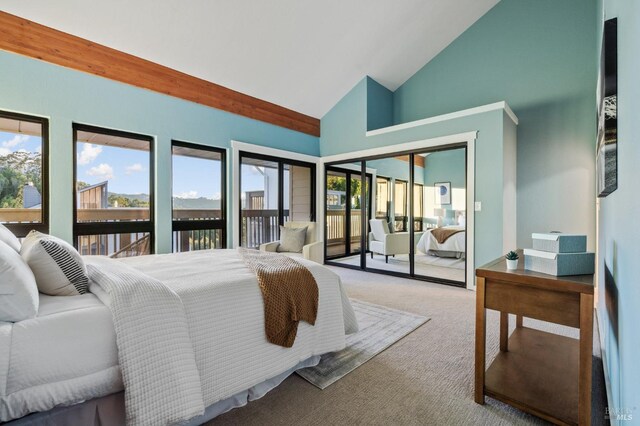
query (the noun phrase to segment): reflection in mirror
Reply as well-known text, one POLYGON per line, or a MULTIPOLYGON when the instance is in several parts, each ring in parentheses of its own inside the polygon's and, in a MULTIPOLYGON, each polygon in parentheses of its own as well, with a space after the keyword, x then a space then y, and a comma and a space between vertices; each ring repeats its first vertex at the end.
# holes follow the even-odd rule
POLYGON ((366 161, 366 166, 376 177, 375 193, 373 197, 376 201, 376 216, 369 221, 369 232, 367 237, 369 253, 366 259, 366 266, 368 270, 380 270, 406 274, 410 274, 410 261, 409 256, 410 238, 408 225, 409 201, 408 189, 410 165, 408 156, 391 157, 366 161))
POLYGON ((466 254, 466 147, 421 154, 424 159, 424 168, 419 168, 416 160, 415 174, 417 184, 419 173, 423 173, 423 190, 422 213, 418 214, 418 204, 414 206, 416 221, 416 237, 415 275, 450 280, 460 282, 465 282, 466 254), (423 232, 418 232, 418 226, 422 226, 423 232), (419 225, 417 217, 422 217, 419 225))
POLYGON ((363 189, 361 173, 361 162, 350 162, 348 163, 328 166, 326 170, 326 251, 327 260, 350 266, 361 267, 361 242, 363 219, 362 215, 364 207, 366 224, 371 210, 370 191, 372 175, 367 174, 365 184, 363 189))

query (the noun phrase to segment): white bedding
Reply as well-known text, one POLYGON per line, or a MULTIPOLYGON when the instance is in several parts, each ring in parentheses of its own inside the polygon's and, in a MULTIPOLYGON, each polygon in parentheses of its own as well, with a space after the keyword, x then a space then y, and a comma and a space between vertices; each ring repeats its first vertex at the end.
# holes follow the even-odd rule
MULTIPOLYGON (((311 356, 342 349, 345 344, 345 333, 357 331, 355 316, 337 275, 321 265, 300 259, 311 271, 317 281, 319 290, 319 309, 315 327, 301 321, 294 347, 287 349, 267 342, 264 332, 264 318, 262 297, 254 274, 249 271, 234 250, 217 250, 170 255, 161 255, 115 260, 100 258, 86 258, 87 264, 100 267, 101 261, 137 271, 142 278, 157 279, 180 298, 186 316, 191 344, 199 378, 199 390, 205 407, 238 393, 290 369, 311 356)), ((0 421, 6 421, 34 411, 44 411, 61 404, 69 404, 119 391, 123 386, 117 359, 113 322, 108 308, 90 294, 71 298, 54 297, 44 305, 29 334, 24 334, 24 340, 36 346, 28 347, 15 343, 16 330, 22 330, 23 324, 0 323, 0 421), (47 325, 41 325, 48 315, 47 306, 66 298, 80 305, 81 298, 88 306, 81 308, 58 307, 55 315, 73 317, 90 310, 96 317, 71 318, 53 327, 59 334, 52 334, 47 325), (30 354, 22 363, 8 365, 15 355, 26 352, 30 354), (43 345, 60 347, 53 352, 44 350, 43 345), (18 389, 26 390, 16 399, 18 389), (82 354, 82 360, 78 361, 78 354, 82 354)), ((148 404, 156 390, 143 387, 137 391, 136 405, 148 404)), ((148 364, 146 370, 130 374, 128 379, 139 380, 135 376, 149 375, 160 376, 166 373, 148 364)), ((92 288, 107 305, 114 305, 116 298, 93 283, 92 288)), ((147 343, 142 332, 136 342, 123 343, 126 347, 152 345, 152 336, 147 343)), ((119 339, 120 355, 125 351, 119 339)), ((135 324, 128 324, 129 329, 135 331, 135 324)))
POLYGON ((41 295, 38 314, 36 318, 14 323, 0 323, 0 422, 23 416, 31 412, 48 410, 60 404, 67 404, 110 394, 122 390, 123 386, 118 364, 114 330, 110 311, 94 294, 71 297, 41 295))
POLYGON ((454 225, 456 226, 446 226, 443 228, 454 229, 460 229, 464 231, 457 233, 447 239, 444 243, 440 244, 432 234, 431 230, 427 230, 420 239, 417 246, 418 251, 424 254, 430 254, 437 255, 441 252, 451 255, 454 253, 458 253, 462 257, 466 251, 466 231, 464 226, 454 225))

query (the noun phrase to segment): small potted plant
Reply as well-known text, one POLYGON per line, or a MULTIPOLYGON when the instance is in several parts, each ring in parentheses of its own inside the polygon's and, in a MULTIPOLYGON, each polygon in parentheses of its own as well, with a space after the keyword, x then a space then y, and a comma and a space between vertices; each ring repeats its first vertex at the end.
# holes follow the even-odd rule
POLYGON ((516 251, 511 251, 505 255, 506 260, 507 264, 507 269, 509 270, 513 270, 517 269, 519 256, 516 251))

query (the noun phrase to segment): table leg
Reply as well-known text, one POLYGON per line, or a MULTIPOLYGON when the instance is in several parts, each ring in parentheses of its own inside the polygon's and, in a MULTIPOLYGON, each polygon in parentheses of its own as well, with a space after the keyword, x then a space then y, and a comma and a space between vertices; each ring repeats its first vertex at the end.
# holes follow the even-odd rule
POLYGON ((484 404, 484 391, 485 369, 486 323, 485 300, 485 278, 479 277, 476 280, 476 308, 475 363, 475 389, 474 398, 476 403, 480 404, 484 404))
POLYGON ((516 315, 516 327, 519 328, 523 327, 523 316, 521 315, 516 315))
POLYGON ((591 400, 592 378, 593 328, 593 295, 589 294, 581 294, 580 299, 580 339, 579 372, 579 393, 578 416, 580 425, 589 426, 591 423, 591 400))
POLYGON ((500 351, 504 352, 508 352, 508 334, 509 320, 509 316, 508 312, 500 312, 500 351))

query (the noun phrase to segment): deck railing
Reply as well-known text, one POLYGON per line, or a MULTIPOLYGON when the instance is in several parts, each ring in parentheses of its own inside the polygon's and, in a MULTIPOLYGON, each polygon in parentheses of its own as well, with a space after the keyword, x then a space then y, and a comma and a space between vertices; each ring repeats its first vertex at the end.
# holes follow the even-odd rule
MULTIPOLYGON (((279 234, 278 209, 261 209, 255 210, 251 209, 242 209, 242 237, 241 246, 251 248, 257 248, 262 244, 270 242, 279 240, 279 234)), ((289 210, 284 210, 284 217, 285 223, 289 218, 289 210)))
MULTIPOLYGON (((327 241, 328 245, 335 244, 344 243, 346 226, 345 228, 346 213, 344 209, 338 210, 328 210, 326 213, 327 241)), ((361 209, 352 209, 350 217, 350 233, 352 242, 359 241, 361 234, 361 209)))

